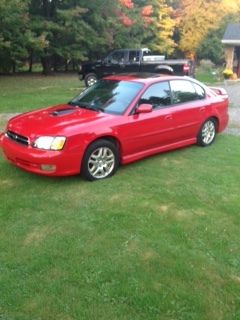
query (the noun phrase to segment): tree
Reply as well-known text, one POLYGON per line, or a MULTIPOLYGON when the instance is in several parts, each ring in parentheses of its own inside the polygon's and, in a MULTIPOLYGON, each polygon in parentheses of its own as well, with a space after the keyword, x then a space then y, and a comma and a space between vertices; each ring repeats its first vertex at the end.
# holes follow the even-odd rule
POLYGON ((179 47, 185 54, 186 56, 190 56, 194 57, 200 44, 204 38, 210 31, 218 28, 223 18, 231 12, 239 7, 239 0, 235 1, 229 0, 194 0, 196 1, 188 0, 180 0, 180 6, 177 11, 177 14, 180 18, 180 23, 178 27, 180 36, 179 47))
POLYGON ((35 35, 44 39, 43 45, 37 52, 41 59, 44 74, 48 74, 52 68, 57 69, 57 61, 64 60, 66 67, 70 61, 84 58, 87 50, 88 38, 86 34, 90 35, 94 32, 90 26, 82 20, 82 15, 86 14, 87 10, 77 5, 79 1, 44 0, 40 2, 37 0, 32 0, 30 8, 31 20, 31 26, 35 35))
POLYGON ((167 5, 166 0, 156 0, 154 4, 154 13, 153 36, 153 40, 151 46, 151 48, 165 54, 171 54, 176 46, 176 44, 173 39, 174 30, 176 26, 176 22, 173 15, 174 11, 171 6, 167 5))
POLYGON ((5 72, 14 71, 16 70, 16 64, 20 61, 27 56, 27 48, 31 40, 32 36, 31 32, 28 27, 28 22, 29 22, 27 10, 28 1, 12 0, 1 0, 0 5, 0 70, 5 72))

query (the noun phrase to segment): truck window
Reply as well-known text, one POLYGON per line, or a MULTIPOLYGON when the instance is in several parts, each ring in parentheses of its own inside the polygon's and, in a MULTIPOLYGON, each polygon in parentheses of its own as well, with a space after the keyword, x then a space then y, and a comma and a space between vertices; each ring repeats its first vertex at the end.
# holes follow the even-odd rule
POLYGON ((135 51, 129 51, 129 63, 134 63, 139 62, 140 58, 140 54, 139 51, 133 50, 135 51))
POLYGON ((124 63, 124 58, 125 52, 123 51, 115 51, 109 55, 107 59, 107 62, 111 64, 117 64, 124 63))

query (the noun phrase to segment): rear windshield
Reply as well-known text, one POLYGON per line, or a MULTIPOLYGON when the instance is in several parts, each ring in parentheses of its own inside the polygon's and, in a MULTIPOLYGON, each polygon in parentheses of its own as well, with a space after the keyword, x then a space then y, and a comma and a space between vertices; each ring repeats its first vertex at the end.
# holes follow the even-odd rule
POLYGON ((137 94, 142 88, 143 84, 135 82, 114 80, 101 80, 96 83, 90 87, 85 90, 71 101, 70 104, 79 106, 80 107, 87 108, 95 110, 118 115, 123 114, 131 102, 137 94))

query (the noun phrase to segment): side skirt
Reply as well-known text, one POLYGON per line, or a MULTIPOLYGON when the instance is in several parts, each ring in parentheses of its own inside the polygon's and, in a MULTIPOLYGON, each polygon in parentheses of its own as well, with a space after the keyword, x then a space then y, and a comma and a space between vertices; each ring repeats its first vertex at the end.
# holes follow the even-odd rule
POLYGON ((136 153, 128 155, 122 157, 121 162, 121 164, 127 164, 146 157, 159 153, 161 153, 167 151, 184 147, 196 143, 196 138, 192 138, 187 140, 186 140, 179 142, 178 142, 163 146, 150 149, 136 153))

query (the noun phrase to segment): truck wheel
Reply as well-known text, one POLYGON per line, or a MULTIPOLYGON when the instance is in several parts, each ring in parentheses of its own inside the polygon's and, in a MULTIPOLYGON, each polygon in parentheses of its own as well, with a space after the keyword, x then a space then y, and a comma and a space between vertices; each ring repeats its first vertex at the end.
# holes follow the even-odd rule
POLYGON ((97 78, 96 74, 92 73, 90 73, 86 75, 84 79, 86 87, 92 86, 95 82, 96 84, 97 78))

